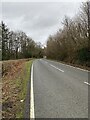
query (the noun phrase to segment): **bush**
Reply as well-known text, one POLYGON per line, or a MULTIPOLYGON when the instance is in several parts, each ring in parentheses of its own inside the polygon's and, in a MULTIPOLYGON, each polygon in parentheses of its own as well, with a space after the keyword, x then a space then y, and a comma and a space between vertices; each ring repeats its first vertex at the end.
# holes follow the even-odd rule
POLYGON ((83 48, 79 50, 78 53, 78 58, 80 62, 85 62, 90 61, 90 50, 89 52, 88 48, 83 48))

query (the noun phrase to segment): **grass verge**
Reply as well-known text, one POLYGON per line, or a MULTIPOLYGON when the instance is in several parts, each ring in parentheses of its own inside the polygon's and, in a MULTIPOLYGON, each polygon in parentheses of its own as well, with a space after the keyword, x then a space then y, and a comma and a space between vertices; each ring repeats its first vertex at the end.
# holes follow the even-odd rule
MULTIPOLYGON (((27 92, 27 84, 30 79, 30 70, 33 60, 27 61, 28 60, 24 61, 21 64, 21 61, 15 62, 17 61, 13 61, 14 63, 12 65, 8 63, 8 65, 11 65, 7 67, 10 67, 10 70, 9 71, 7 70, 8 71, 6 75, 5 73, 4 76, 2 80, 3 82, 3 84, 2 89, 3 87, 2 94, 2 112, 3 118, 23 118, 24 107, 26 94, 27 92), (12 66, 14 69, 15 70, 12 70, 12 66)), ((5 65, 6 67, 6 62, 5 65)), ((11 64, 11 61, 10 62, 11 64)), ((6 68, 5 69, 6 71, 6 68)))
POLYGON ((23 71, 21 75, 22 77, 21 78, 22 78, 21 80, 17 80, 18 82, 17 82, 17 86, 20 86, 21 85, 21 89, 23 90, 19 93, 19 99, 20 99, 20 101, 23 101, 23 102, 21 102, 21 105, 20 105, 21 108, 18 111, 16 115, 16 118, 23 118, 24 106, 25 105, 24 102, 25 102, 26 94, 27 93, 27 84, 29 79, 30 81, 31 65, 32 65, 33 60, 26 62, 26 64, 25 64, 25 71, 23 71), (22 79, 24 79, 22 80, 22 79), (22 82, 22 83, 21 82, 22 82))

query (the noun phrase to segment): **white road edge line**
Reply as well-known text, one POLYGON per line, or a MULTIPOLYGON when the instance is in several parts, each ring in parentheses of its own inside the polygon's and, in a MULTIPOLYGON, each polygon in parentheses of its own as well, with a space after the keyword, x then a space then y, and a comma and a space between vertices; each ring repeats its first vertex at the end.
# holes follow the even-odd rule
POLYGON ((58 70, 62 72, 64 72, 64 71, 58 68, 51 64, 49 65, 51 66, 58 70))
MULTIPOLYGON (((71 65, 66 64, 59 62, 57 63, 70 67, 80 70, 87 72, 89 72, 89 70, 87 70, 77 67, 75 67, 71 65)), ((53 60, 53 62, 54 62, 54 61, 53 60)))
POLYGON ((33 65, 32 63, 31 72, 31 89, 30 102, 30 118, 35 118, 34 107, 34 97, 33 84, 33 65))
POLYGON ((79 70, 86 71, 84 72, 88 72, 90 71, 80 68, 69 65, 61 63, 58 63, 64 65, 74 68, 75 68, 79 70))
POLYGON ((88 82, 84 82, 85 84, 90 85, 88 82))

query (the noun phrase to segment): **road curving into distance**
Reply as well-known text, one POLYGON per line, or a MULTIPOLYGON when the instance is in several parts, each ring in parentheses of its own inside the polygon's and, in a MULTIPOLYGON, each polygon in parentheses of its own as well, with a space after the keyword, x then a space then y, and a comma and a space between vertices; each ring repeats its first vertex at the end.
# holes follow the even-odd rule
POLYGON ((88 83, 88 71, 69 66, 61 63, 48 60, 44 59, 38 59, 33 62, 33 72, 31 73, 33 77, 32 79, 33 83, 31 86, 33 89, 33 93, 31 93, 31 96, 33 96, 33 102, 31 102, 33 108, 31 108, 34 113, 33 114, 32 112, 33 116, 31 115, 32 119, 33 117, 36 118, 88 118, 88 87, 90 87, 90 86, 88 83))

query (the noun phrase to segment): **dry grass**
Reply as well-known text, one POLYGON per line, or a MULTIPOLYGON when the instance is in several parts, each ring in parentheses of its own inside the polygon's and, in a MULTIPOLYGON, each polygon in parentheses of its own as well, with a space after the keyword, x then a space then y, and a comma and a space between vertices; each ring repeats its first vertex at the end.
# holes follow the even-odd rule
POLYGON ((2 80, 3 83, 2 88, 2 102, 3 118, 16 118, 17 116, 17 112, 21 110, 22 104, 20 101, 21 97, 20 99, 20 95, 22 92, 23 76, 26 75, 26 61, 28 60, 11 60, 7 61, 4 61, 2 65, 3 66, 2 69, 3 67, 2 72, 2 77, 3 75, 2 80))

